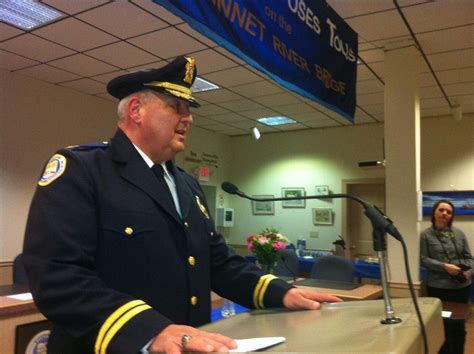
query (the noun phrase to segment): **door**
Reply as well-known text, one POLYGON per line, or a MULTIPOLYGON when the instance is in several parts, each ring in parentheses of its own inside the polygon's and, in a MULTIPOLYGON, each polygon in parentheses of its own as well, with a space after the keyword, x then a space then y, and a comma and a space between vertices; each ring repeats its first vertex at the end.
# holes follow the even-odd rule
MULTIPOLYGON (((375 257, 376 253, 373 248, 372 225, 364 213, 364 210, 360 204, 350 201, 346 203, 346 214, 347 218, 346 223, 347 240, 350 257, 353 259, 357 257, 360 258, 375 257)), ((375 182, 371 183, 370 181, 365 182, 361 181, 356 183, 348 183, 346 186, 347 193, 358 197, 371 204, 375 205, 385 213, 385 185, 383 181, 375 182)))

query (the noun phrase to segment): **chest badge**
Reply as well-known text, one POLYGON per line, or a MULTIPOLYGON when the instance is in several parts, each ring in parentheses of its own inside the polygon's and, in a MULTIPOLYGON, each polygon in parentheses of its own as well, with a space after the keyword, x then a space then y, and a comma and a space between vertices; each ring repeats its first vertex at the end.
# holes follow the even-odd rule
POLYGON ((202 204, 200 199, 199 196, 195 196, 197 204, 199 208, 204 215, 206 219, 210 219, 208 212, 204 205, 202 204))

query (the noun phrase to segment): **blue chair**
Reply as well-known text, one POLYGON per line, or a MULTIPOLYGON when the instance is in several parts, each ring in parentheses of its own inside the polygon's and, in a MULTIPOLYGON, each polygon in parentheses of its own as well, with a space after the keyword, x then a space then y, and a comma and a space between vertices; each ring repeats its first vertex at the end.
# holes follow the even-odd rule
POLYGON ((28 284, 28 280, 27 277, 22 258, 22 254, 18 254, 15 258, 13 262, 13 284, 28 284))
POLYGON ((287 276, 295 279, 298 275, 298 267, 299 269, 298 257, 294 249, 282 249, 278 251, 277 262, 274 274, 278 276, 287 276))
POLYGON ((355 267, 350 259, 344 257, 331 255, 330 256, 326 256, 316 259, 316 260, 311 271, 310 277, 314 279, 327 280, 332 281, 353 282, 354 278, 355 267))

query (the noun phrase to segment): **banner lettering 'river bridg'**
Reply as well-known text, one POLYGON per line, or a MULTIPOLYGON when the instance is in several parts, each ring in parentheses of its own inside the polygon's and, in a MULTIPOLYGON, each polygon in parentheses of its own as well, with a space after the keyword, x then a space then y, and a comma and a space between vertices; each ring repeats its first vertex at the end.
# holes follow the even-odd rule
POLYGON ((196 30, 266 74, 282 86, 337 112, 349 120, 353 122, 355 109, 358 43, 357 35, 325 1, 319 0, 153 0, 184 20, 196 30))

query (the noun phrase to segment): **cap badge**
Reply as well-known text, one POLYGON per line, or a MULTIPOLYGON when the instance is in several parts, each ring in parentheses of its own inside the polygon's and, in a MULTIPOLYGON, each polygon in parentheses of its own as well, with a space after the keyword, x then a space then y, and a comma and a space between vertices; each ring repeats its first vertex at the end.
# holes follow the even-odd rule
POLYGON ((66 169, 67 161, 63 155, 59 154, 56 154, 51 157, 44 170, 43 174, 38 183, 39 186, 47 186, 62 175, 66 169))
POLYGON ((209 215, 206 208, 205 207, 201 202, 199 196, 195 196, 197 204, 199 207, 199 208, 204 215, 206 219, 210 219, 209 215))
POLYGON ((192 57, 185 56, 185 58, 187 62, 185 68, 185 76, 183 80, 191 85, 193 82, 194 73, 195 67, 195 59, 192 57))

